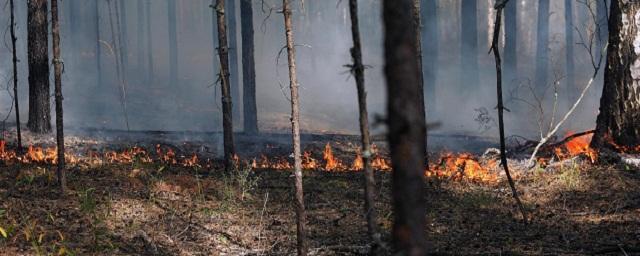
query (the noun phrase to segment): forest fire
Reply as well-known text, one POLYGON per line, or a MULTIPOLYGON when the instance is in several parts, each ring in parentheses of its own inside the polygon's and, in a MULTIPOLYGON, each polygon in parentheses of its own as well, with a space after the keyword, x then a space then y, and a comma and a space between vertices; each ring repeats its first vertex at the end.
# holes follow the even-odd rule
POLYGON ((497 171, 495 170, 498 165, 496 159, 491 159, 486 161, 482 161, 468 153, 455 154, 451 153, 446 153, 433 165, 425 172, 425 176, 428 177, 443 178, 455 180, 464 180, 478 182, 493 183, 498 181, 497 171))
MULTIPOLYGON (((598 153, 593 149, 590 146, 593 134, 586 134, 588 135, 579 136, 571 139, 566 142, 561 146, 556 147, 554 150, 555 155, 561 160, 569 159, 581 155, 583 155, 589 159, 593 163, 597 162, 598 157, 598 153)), ((573 132, 567 133, 567 137, 573 136, 573 132)))

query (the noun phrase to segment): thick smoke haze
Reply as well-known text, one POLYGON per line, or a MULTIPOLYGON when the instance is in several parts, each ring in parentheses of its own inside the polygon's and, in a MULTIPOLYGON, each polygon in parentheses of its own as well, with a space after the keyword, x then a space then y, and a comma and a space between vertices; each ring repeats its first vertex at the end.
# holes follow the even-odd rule
MULTIPOLYGON (((128 0, 118 9, 113 1, 63 0, 61 10, 62 51, 65 67, 63 82, 65 121, 68 126, 117 129, 125 129, 124 102, 131 130, 195 131, 221 131, 220 90, 216 83, 218 69, 216 32, 209 0, 176 0, 176 24, 170 24, 168 17, 168 0, 128 0), (169 84, 169 28, 176 25, 178 48, 178 84, 169 84), (115 54, 124 49, 127 53, 124 67, 125 89, 117 82, 115 54), (104 83, 98 84, 95 59, 97 42, 96 27, 100 29, 101 72, 104 83), (150 14, 151 40, 147 40, 146 11, 150 14), (113 34, 120 35, 123 46, 117 50, 113 34), (117 11, 121 20, 124 29, 118 28, 117 11), (150 53, 153 66, 150 73, 148 62, 150 53), (94 15, 96 2, 99 10, 99 18, 94 15), (138 1, 143 1, 143 10, 138 9, 138 1)), ((351 63, 349 50, 352 45, 347 1, 327 0, 308 0, 294 3, 294 29, 300 85, 301 119, 303 131, 358 134, 356 91, 354 81, 346 65, 351 63)), ((423 16, 423 24, 438 21, 438 39, 423 37, 423 48, 429 48, 437 39, 436 107, 429 110, 428 121, 443 124, 435 133, 455 133, 494 137, 497 133, 495 125, 495 74, 493 58, 488 52, 493 23, 493 0, 477 0, 477 10, 479 78, 470 80, 461 64, 476 56, 462 56, 461 49, 466 43, 461 41, 461 5, 470 0, 439 0, 437 4, 437 18, 423 16)), ((290 112, 286 52, 281 51, 284 44, 283 18, 279 11, 281 1, 254 1, 254 18, 258 116, 260 128, 265 131, 288 132, 290 112)), ((538 137, 540 124, 547 127, 554 105, 554 91, 551 85, 540 97, 545 120, 539 118, 540 110, 526 85, 534 86, 536 51, 537 0, 518 0, 518 49, 517 79, 506 83, 505 93, 507 100, 506 128, 508 133, 538 137)), ((567 95, 569 90, 582 90, 593 72, 587 51, 579 45, 581 34, 585 41, 595 26, 583 1, 572 1, 573 7, 576 88, 568 89, 565 80, 565 32, 564 1, 551 1, 548 63, 549 82, 558 81, 557 116, 562 116, 573 102, 567 95)), ((383 49, 383 28, 381 22, 381 0, 360 1, 360 14, 368 95, 370 120, 385 113, 385 95, 383 49)), ((16 1, 21 115, 26 123, 28 107, 26 36, 26 1, 16 1)), ((600 76, 564 130, 590 129, 594 126, 602 84, 600 76)), ((11 67, 8 5, 3 5, 0 21, 3 31, 0 49, 0 83, 10 85, 11 67)), ((12 101, 8 92, 2 91, 0 95, 0 117, 8 116, 12 101)), ((237 31, 235 35, 240 43, 239 3, 236 3, 237 31)), ((236 127, 241 130, 241 116, 235 115, 236 127)), ((234 97, 234 107, 242 108, 240 101, 234 97)), ((241 74, 230 74, 241 82, 241 74)), ((377 133, 383 132, 383 126, 378 126, 377 133)), ((240 57, 241 47, 235 47, 240 57)))

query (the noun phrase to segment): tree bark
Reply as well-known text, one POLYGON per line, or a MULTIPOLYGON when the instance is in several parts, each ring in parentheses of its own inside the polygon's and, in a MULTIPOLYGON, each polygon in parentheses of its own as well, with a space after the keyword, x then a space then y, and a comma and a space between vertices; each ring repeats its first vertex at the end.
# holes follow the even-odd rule
POLYGON ((306 222, 303 187, 302 167, 300 138, 299 115, 299 98, 298 91, 299 85, 297 80, 295 54, 296 54, 293 34, 292 15, 289 0, 283 0, 283 11, 288 59, 289 76, 290 80, 291 104, 292 110, 291 114, 293 153, 294 159, 295 189, 295 197, 297 221, 297 249, 298 255, 306 255, 307 251, 305 229, 306 222))
POLYGON ((168 0, 168 7, 169 45, 169 78, 170 86, 177 87, 178 85, 178 58, 177 35, 177 28, 176 5, 176 0, 168 0))
POLYGON ((432 116, 437 112, 436 107, 437 107, 436 100, 436 88, 438 68, 438 58, 439 40, 438 29, 437 0, 423 0, 422 17, 423 23, 425 27, 422 39, 423 42, 429 42, 430 47, 428 47, 424 50, 423 67, 425 95, 427 108, 426 109, 426 116, 432 116))
MULTIPOLYGON (((418 106, 419 115, 420 114, 426 119, 424 88, 423 63, 422 31, 421 10, 421 0, 413 0, 412 12, 414 33, 415 38, 416 58, 417 65, 418 71, 418 87, 418 100, 416 103, 418 106)), ((427 157, 427 150, 426 143, 424 143, 423 153, 423 157, 427 157)), ((423 140, 427 140, 426 133, 423 140)))
POLYGON ((58 0, 51 0, 51 12, 52 34, 53 40, 52 40, 54 73, 55 93, 56 126, 57 154, 57 171, 58 181, 62 192, 64 195, 66 184, 65 169, 65 153, 64 142, 63 119, 63 107, 62 100, 63 102, 61 77, 62 73, 62 64, 60 44, 60 31, 58 19, 58 0))
POLYGON ((241 113, 240 108, 243 100, 240 96, 240 80, 239 82, 240 75, 238 61, 238 46, 237 29, 236 0, 227 0, 226 10, 228 15, 227 16, 228 27, 229 51, 229 70, 231 74, 230 79, 231 94, 238 104, 233 105, 233 113, 236 118, 240 121, 241 113))
POLYGON ((467 88, 467 92, 471 93, 479 88, 481 84, 479 83, 478 58, 478 28, 477 1, 461 1, 461 41, 461 57, 462 69, 460 73, 462 75, 461 83, 462 83, 460 88, 467 88))
POLYGON ((548 48, 549 46, 549 26, 550 4, 549 0, 541 0, 537 3, 539 4, 538 9, 537 36, 536 49, 536 65, 535 86, 538 93, 543 93, 548 84, 548 76, 549 54, 548 48))
POLYGON ((640 93, 637 89, 640 84, 640 69, 636 63, 640 60, 640 51, 637 47, 637 42, 640 37, 640 2, 634 1, 612 0, 608 26, 609 36, 603 93, 600 102, 600 112, 597 119, 596 131, 592 141, 592 146, 597 147, 615 149, 614 143, 620 146, 634 147, 640 144, 640 93))
POLYGON ((51 119, 49 93, 50 89, 49 78, 50 73, 49 69, 48 32, 48 9, 46 0, 28 0, 28 42, 29 92, 29 118, 27 126, 33 133, 49 133, 51 130, 51 119))
POLYGON ((394 249, 401 255, 426 255, 424 230, 426 226, 424 192, 425 138, 426 132, 425 117, 420 106, 422 92, 420 76, 420 69, 416 60, 417 52, 414 20, 412 13, 415 9, 413 0, 383 0, 383 17, 385 29, 385 71, 387 82, 387 111, 388 137, 393 167, 393 194, 394 214, 393 241, 394 249))
POLYGON ((233 157, 235 151, 233 139, 232 99, 230 92, 229 75, 229 51, 227 39, 227 30, 225 16, 225 0, 217 0, 216 5, 218 36, 218 51, 221 67, 220 76, 222 96, 223 118, 224 155, 225 167, 226 171, 230 171, 234 168, 233 157))
POLYGON ((504 67, 505 81, 509 84, 513 83, 518 77, 518 64, 517 47, 518 39, 517 41, 518 33, 518 1, 510 1, 506 4, 504 13, 505 19, 505 34, 504 57, 504 67))
POLYGON ((17 61, 18 63, 17 55, 16 42, 17 40, 15 30, 15 24, 16 26, 15 17, 15 11, 14 0, 10 0, 10 9, 11 13, 10 20, 10 27, 12 50, 13 78, 13 93, 15 108, 15 112, 17 135, 17 139, 18 151, 22 151, 22 137, 21 133, 20 112, 19 105, 18 82, 18 72, 17 61))
POLYGON ((253 6, 251 0, 241 0, 240 4, 241 14, 242 51, 243 83, 243 109, 244 131, 249 134, 256 134, 259 132, 258 125, 257 111, 256 82, 254 48, 253 6))
POLYGON ((574 103, 577 97, 576 93, 578 90, 575 85, 575 79, 574 72, 575 68, 574 59, 574 43, 575 45, 573 34, 574 30, 573 13, 573 0, 565 0, 565 34, 566 56, 565 62, 566 82, 566 90, 568 99, 567 103, 569 107, 574 103))
POLYGON ((367 106, 367 94, 365 86, 365 77, 364 73, 365 69, 362 58, 361 41, 359 28, 358 9, 358 0, 350 0, 349 3, 352 32, 353 46, 351 49, 351 54, 353 62, 352 71, 355 77, 358 97, 359 115, 359 124, 360 124, 362 155, 364 174, 364 186, 365 190, 364 197, 364 215, 367 221, 368 234, 372 247, 371 253, 375 255, 380 246, 380 234, 378 233, 377 218, 377 214, 375 208, 375 184, 374 173, 371 164, 371 159, 372 155, 367 106))

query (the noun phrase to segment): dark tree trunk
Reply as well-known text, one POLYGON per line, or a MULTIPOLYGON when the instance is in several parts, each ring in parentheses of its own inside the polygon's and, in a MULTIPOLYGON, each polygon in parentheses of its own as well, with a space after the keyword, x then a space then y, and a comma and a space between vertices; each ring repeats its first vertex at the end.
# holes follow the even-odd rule
POLYGON ((565 34, 566 56, 565 64, 566 80, 566 89, 568 100, 569 108, 577 98, 576 94, 578 90, 575 85, 575 79, 574 72, 575 68, 574 59, 574 44, 575 44, 573 36, 574 29, 573 14, 573 0, 565 0, 565 34))
POLYGON ((548 80, 549 51, 549 30, 550 0, 539 0, 538 5, 537 39, 536 46, 536 65, 535 86, 539 94, 542 93, 547 86, 548 80))
POLYGON ((13 78, 13 93, 15 108, 15 112, 17 135, 17 140, 18 150, 21 151, 22 147, 21 122, 20 124, 19 94, 18 93, 18 69, 17 64, 18 60, 17 57, 16 42, 17 40, 15 32, 15 28, 16 24, 15 19, 15 11, 14 0, 10 0, 10 9, 11 13, 10 20, 10 27, 12 50, 13 78))
POLYGON ((482 85, 479 83, 478 58, 478 28, 477 1, 461 1, 461 34, 461 57, 462 69, 460 74, 462 74, 461 81, 461 88, 466 88, 468 93, 471 93, 482 85))
POLYGON ((51 131, 51 119, 49 94, 50 90, 49 77, 50 73, 49 69, 48 32, 48 8, 46 0, 28 0, 28 42, 29 92, 29 118, 27 126, 33 133, 47 133, 51 131))
POLYGON ((294 163, 295 185, 295 204, 297 219, 297 249, 298 255, 306 255, 307 253, 305 228, 306 224, 306 218, 304 202, 302 168, 299 119, 299 99, 298 90, 299 86, 296 72, 295 49, 292 20, 292 13, 289 0, 283 0, 283 11, 286 39, 286 47, 288 55, 288 63, 290 83, 291 101, 292 113, 291 111, 292 136, 294 163))
MULTIPOLYGON (((596 27, 597 38, 596 43, 597 47, 595 55, 598 58, 600 58, 600 52, 604 50, 606 44, 609 37, 609 13, 611 1, 609 0, 596 0, 596 9, 597 29, 596 27)), ((602 56, 606 59, 606 54, 602 56)))
POLYGON ((129 48, 128 27, 127 4, 131 2, 130 0, 119 0, 118 5, 119 3, 119 10, 118 12, 120 17, 118 18, 120 35, 118 36, 121 40, 120 45, 122 72, 123 79, 128 80, 129 76, 129 48))
POLYGON ((177 29, 176 6, 176 0, 168 0, 168 7, 169 45, 169 78, 170 86, 177 87, 178 85, 178 58, 177 35, 177 29))
POLYGON ((504 57, 504 77, 507 84, 511 84, 515 82, 514 80, 518 79, 518 60, 517 56, 518 18, 518 1, 509 1, 505 7, 505 34, 504 57))
POLYGON ((237 29, 236 0, 227 0, 226 10, 228 15, 227 18, 228 25, 229 51, 229 57, 230 63, 229 70, 231 74, 230 80, 231 94, 238 104, 233 105, 233 113, 239 121, 241 115, 242 97, 240 97, 240 87, 239 74, 238 55, 237 29))
POLYGON ((256 82, 254 50, 254 38, 253 15, 253 8, 251 0, 241 0, 240 4, 241 12, 242 51, 243 83, 243 108, 244 132, 251 134, 256 134, 259 132, 258 125, 257 111, 256 82))
POLYGON ((147 82, 149 85, 154 83, 154 76, 153 53, 153 42, 151 24, 151 0, 148 0, 146 7, 146 36, 147 42, 146 40, 147 45, 146 49, 147 61, 147 82))
POLYGON ((363 62, 361 42, 359 27, 358 12, 358 0, 349 0, 351 22, 352 28, 353 48, 351 48, 351 54, 353 62, 352 71, 355 77, 358 97, 359 114, 360 118, 359 120, 361 135, 362 156, 364 173, 364 186, 365 190, 364 197, 364 215, 367 221, 368 234, 370 241, 373 245, 371 250, 372 254, 376 253, 380 244, 380 236, 378 232, 377 220, 377 216, 375 208, 375 184, 374 173, 371 164, 371 159, 372 155, 367 106, 367 94, 365 86, 365 77, 364 73, 365 69, 363 62))
POLYGON ((387 82, 387 111, 388 137, 393 167, 393 194, 394 212, 393 245, 399 255, 425 255, 425 222, 424 179, 425 154, 424 156, 426 130, 425 117, 420 106, 422 91, 420 76, 420 69, 414 57, 418 55, 416 47, 415 25, 412 13, 414 9, 413 0, 383 0, 383 15, 385 30, 385 71, 387 82))
POLYGON ((216 5, 218 36, 218 51, 221 68, 220 72, 220 76, 222 96, 223 117, 224 151, 225 169, 230 172, 233 168, 233 156, 235 152, 233 137, 232 100, 230 93, 229 76, 230 78, 229 69, 229 58, 227 36, 227 30, 225 16, 225 0, 217 0, 216 5))
POLYGON ((426 111, 428 116, 433 116, 436 112, 436 89, 438 66, 438 60, 439 38, 438 31, 437 0, 422 0, 423 2, 422 9, 422 18, 425 32, 422 38, 422 42, 429 42, 429 46, 424 51, 423 66, 425 94, 427 107, 426 111))
POLYGON ((58 0, 51 0, 51 13, 52 33, 53 41, 52 39, 54 73, 55 89, 55 99, 56 121, 57 158, 57 172, 58 180, 62 193, 64 193, 66 185, 65 170, 65 153, 64 142, 63 121, 62 86, 61 82, 62 68, 62 63, 60 45, 60 30, 58 20, 58 0))
POLYGON ((612 0, 608 26, 609 34, 609 40, 603 92, 600 104, 600 110, 597 120, 596 131, 591 145, 598 147, 611 147, 614 143, 620 146, 627 146, 632 147, 640 144, 640 93, 637 89, 640 70, 636 63, 640 57, 640 51, 635 44, 640 34, 640 2, 634 1, 612 0))
MULTIPOLYGON (((421 0, 413 0, 412 12, 413 20, 413 25, 415 40, 416 55, 416 59, 418 70, 418 79, 419 85, 418 100, 416 103, 418 106, 419 115, 420 114, 426 119, 424 88, 423 65, 422 29, 421 12, 421 0)), ((423 153, 423 157, 427 157, 427 152, 426 143, 424 143, 423 153)), ((426 136, 422 139, 426 141, 426 136)))

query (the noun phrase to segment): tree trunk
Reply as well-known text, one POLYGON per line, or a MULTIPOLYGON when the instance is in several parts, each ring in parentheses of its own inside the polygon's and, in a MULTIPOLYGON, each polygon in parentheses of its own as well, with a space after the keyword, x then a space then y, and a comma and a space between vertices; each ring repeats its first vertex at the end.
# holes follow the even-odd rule
POLYGON ((151 23, 151 0, 148 0, 146 7, 146 36, 147 42, 146 40, 147 45, 146 49, 147 59, 147 84, 154 84, 154 76, 153 53, 153 43, 151 23))
MULTIPOLYGON (((413 20, 413 26, 415 39, 414 39, 416 51, 416 59, 418 70, 418 84, 419 82, 418 100, 416 103, 418 106, 418 110, 421 115, 426 119, 426 114, 424 97, 424 84, 423 69, 422 36, 421 29, 422 31, 421 12, 421 0, 413 0, 412 12, 413 20)), ((423 143, 424 146, 423 151, 423 157, 427 157, 427 152, 426 143, 423 143)), ((426 133, 424 139, 426 142, 426 133)))
POLYGON ((575 83, 575 79, 574 72, 575 68, 574 59, 574 44, 575 44, 573 36, 574 29, 573 14, 573 0, 565 0, 565 34, 566 56, 565 64, 566 80, 566 84, 565 88, 567 93, 568 100, 567 103, 569 107, 574 103, 577 98, 576 92, 578 92, 578 88, 576 88, 575 83))
POLYGON ((144 41, 145 36, 144 29, 145 16, 144 7, 144 1, 138 0, 137 3, 137 22, 136 26, 137 40, 137 60, 138 72, 142 73, 144 70, 144 41))
POLYGON ((297 249, 298 255, 306 255, 307 251, 305 229, 306 222, 303 187, 302 167, 300 138, 299 115, 299 101, 298 90, 299 86, 296 73, 295 48, 293 33, 292 16, 289 0, 283 0, 283 12, 286 37, 286 46, 288 57, 288 63, 290 83, 291 101, 292 113, 291 111, 292 136, 294 163, 295 185, 295 197, 297 221, 297 249))
POLYGON ((98 1, 94 1, 93 4, 94 4, 95 32, 96 39, 95 44, 96 69, 96 83, 99 88, 103 88, 103 81, 101 64, 102 60, 101 44, 100 25, 100 10, 98 1))
POLYGON ((518 10, 517 6, 519 1, 509 1, 505 7, 505 34, 504 57, 504 75, 506 83, 510 84, 514 83, 514 80, 518 79, 518 60, 517 56, 518 18, 518 10))
POLYGON ((233 138, 232 100, 230 93, 229 75, 229 56, 227 40, 227 30, 225 16, 225 0, 217 0, 216 5, 217 18, 218 38, 219 45, 218 50, 221 68, 220 72, 220 76, 222 96, 223 118, 224 148, 225 169, 230 172, 233 168, 233 156, 235 153, 233 138))
MULTIPOLYGON (((596 0, 596 13, 597 25, 596 29, 597 37, 596 43, 597 47, 595 55, 598 61, 600 57, 600 52, 604 50, 606 44, 609 37, 609 13, 611 1, 609 0, 596 0)), ((604 54, 603 56, 605 59, 606 57, 604 54)))
POLYGON ((227 18, 228 25, 229 51, 229 70, 231 74, 230 79, 231 94, 238 104, 233 105, 233 114, 239 121, 241 114, 240 108, 243 100, 240 96, 240 87, 239 74, 238 55, 237 29, 236 0, 227 0, 227 4, 226 9, 228 15, 227 18))
POLYGON ((178 60, 177 37, 177 29, 176 6, 176 0, 168 0, 168 7, 169 45, 169 70, 170 76, 169 78, 170 86, 174 87, 178 87, 178 60))
POLYGON ((15 28, 16 24, 15 19, 15 11, 14 0, 10 0, 10 9, 11 13, 10 20, 10 27, 12 50, 13 78, 13 93, 15 108, 15 112, 17 135, 17 139, 18 151, 22 151, 22 137, 21 133, 20 112, 19 105, 18 82, 18 72, 17 61, 18 63, 17 55, 16 42, 17 40, 15 32, 15 28))
POLYGON ((425 117, 420 106, 422 92, 420 76, 420 69, 414 57, 418 55, 416 45, 415 27, 412 23, 413 0, 383 0, 383 16, 385 28, 385 71, 387 82, 387 111, 388 137, 393 167, 393 191, 394 211, 393 244, 399 255, 425 255, 425 209, 423 176, 425 163, 425 138, 426 132, 425 117))
POLYGON ((120 32, 119 37, 121 41, 120 44, 120 48, 122 71, 122 75, 124 80, 129 80, 129 48, 128 27, 127 4, 131 2, 130 0, 119 0, 118 4, 119 8, 117 15, 119 16, 118 21, 119 23, 118 28, 120 32))
POLYGON ((436 88, 438 68, 438 58, 439 40, 438 29, 437 0, 423 0, 422 17, 425 32, 422 38, 423 42, 429 42, 430 46, 425 49, 423 61, 424 84, 426 101, 427 109, 426 107, 427 116, 432 116, 437 112, 436 107, 436 88))
POLYGON ((55 89, 55 99, 56 121, 57 156, 57 174, 60 187, 63 194, 66 186, 65 169, 65 155, 64 140, 63 121, 62 86, 61 82, 62 68, 62 63, 60 45, 60 30, 58 20, 58 0, 51 0, 51 12, 52 34, 53 39, 52 41, 54 73, 55 89))
POLYGON ((375 208, 375 184, 374 173, 371 164, 371 159, 372 155, 367 106, 367 93, 365 87, 365 77, 364 73, 365 69, 362 58, 361 41, 359 29, 358 8, 358 0, 350 0, 349 3, 352 30, 353 48, 351 48, 351 54, 353 62, 352 71, 355 77, 358 97, 359 114, 360 118, 359 120, 361 135, 363 168, 364 170, 364 186, 365 190, 364 197, 364 215, 367 221, 368 234, 372 247, 371 253, 375 255, 380 246, 380 236, 377 225, 377 216, 375 208))
POLYGON ((471 93, 480 87, 478 65, 478 28, 477 1, 461 1, 461 41, 461 59, 462 67, 460 74, 462 74, 461 83, 462 81, 461 88, 466 88, 468 93, 471 93))
POLYGON ((47 0, 28 0, 28 42, 29 92, 29 118, 27 126, 33 133, 47 133, 51 131, 51 121, 49 93, 50 87, 49 80, 50 70, 49 72, 48 29, 48 14, 47 0))
POLYGON ((251 0, 241 0, 240 4, 241 14, 242 49, 243 85, 243 109, 244 131, 249 134, 256 134, 259 132, 258 125, 257 111, 256 82, 254 50, 254 38, 253 15, 253 8, 251 0))
POLYGON ((640 35, 640 2, 619 0, 612 0, 608 27, 609 33, 609 40, 603 92, 600 104, 600 111, 597 119, 596 130, 592 143, 593 147, 602 147, 615 149, 613 145, 633 147, 640 144, 640 93, 637 89, 639 85, 640 69, 636 63, 640 60, 640 51, 637 47, 637 39, 640 35))
POLYGON ((537 36, 536 49, 536 65, 535 86, 538 93, 543 93, 548 84, 548 75, 549 55, 548 49, 549 45, 549 17, 550 13, 549 10, 550 4, 549 0, 541 0, 537 3, 539 4, 538 9, 537 36))

